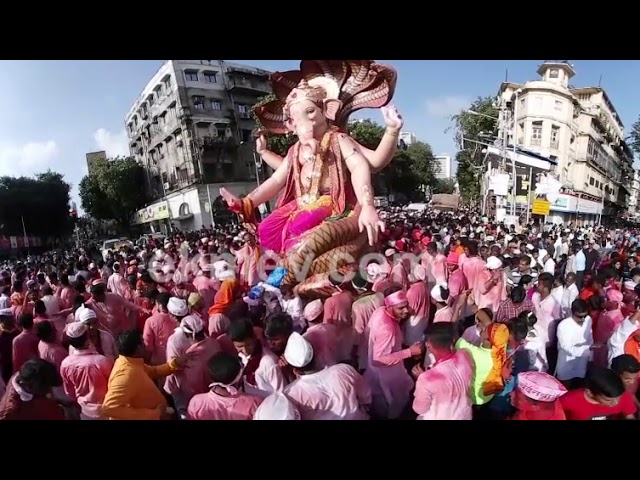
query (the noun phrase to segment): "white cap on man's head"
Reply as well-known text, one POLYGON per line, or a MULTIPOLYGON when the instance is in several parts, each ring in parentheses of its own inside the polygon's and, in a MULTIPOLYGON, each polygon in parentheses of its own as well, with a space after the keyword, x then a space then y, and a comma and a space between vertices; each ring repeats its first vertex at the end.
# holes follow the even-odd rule
POLYGON ((188 308, 187 303, 185 300, 175 297, 169 299, 167 306, 169 313, 175 316, 182 317, 188 314, 188 308))
POLYGON ((293 367, 298 368, 306 367, 312 361, 314 352, 311 344, 298 333, 294 332, 289 336, 285 350, 284 357, 287 363, 293 367))
POLYGON ((300 420, 300 415, 295 407, 284 394, 279 392, 269 395, 260 405, 254 415, 254 420, 300 420))

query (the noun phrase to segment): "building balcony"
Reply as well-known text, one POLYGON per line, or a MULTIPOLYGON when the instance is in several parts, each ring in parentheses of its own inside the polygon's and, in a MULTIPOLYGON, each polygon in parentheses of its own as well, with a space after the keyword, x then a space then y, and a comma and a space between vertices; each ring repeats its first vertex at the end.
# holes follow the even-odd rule
POLYGON ((266 82, 258 79, 238 77, 233 76, 229 78, 228 87, 229 91, 233 91, 244 92, 255 94, 266 94, 270 92, 266 82))
POLYGON ((212 148, 233 148, 238 146, 238 143, 236 139, 232 137, 208 136, 203 136, 198 139, 198 145, 203 148, 207 149, 212 148))

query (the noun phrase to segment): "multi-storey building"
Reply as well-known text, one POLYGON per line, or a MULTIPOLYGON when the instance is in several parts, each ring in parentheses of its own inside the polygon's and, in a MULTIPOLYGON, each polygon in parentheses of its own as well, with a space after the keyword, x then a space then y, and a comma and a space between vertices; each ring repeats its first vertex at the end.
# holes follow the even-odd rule
POLYGON ((416 137, 414 133, 410 132, 401 131, 399 135, 399 141, 403 142, 408 146, 416 142, 416 137))
POLYGON ((94 172, 97 165, 104 162, 108 162, 107 161, 106 151, 99 151, 95 152, 90 152, 86 154, 86 157, 88 173, 90 176, 94 172))
MULTIPOLYGON (((502 83, 500 90, 501 98, 509 113, 509 121, 503 124, 508 128, 509 149, 520 150, 547 160, 549 170, 563 185, 562 193, 552 205, 548 221, 559 223, 573 221, 584 224, 593 224, 599 221, 600 215, 605 216, 625 213, 630 195, 633 176, 633 155, 624 139, 624 127, 611 101, 601 87, 576 88, 568 83, 575 74, 574 67, 565 61, 544 63, 537 69, 541 79, 520 84, 502 83)), ((530 168, 527 183, 535 187, 535 172, 530 168)), ((517 176, 527 177, 526 169, 516 165, 517 176)), ((522 201, 525 206, 530 203, 529 198, 525 196, 522 201)))
POLYGON ((453 176, 452 159, 449 155, 439 155, 434 157, 434 168, 435 178, 440 179, 448 179, 453 176))
POLYGON ((633 178, 631 190, 631 195, 629 199, 629 213, 631 217, 636 218, 640 215, 640 173, 638 170, 634 170, 633 174, 633 178))
POLYGON ((198 229, 214 222, 213 208, 219 195, 219 188, 224 186, 237 195, 245 194, 253 189, 265 173, 256 165, 255 142, 252 133, 256 126, 250 109, 261 97, 270 93, 269 72, 252 67, 233 64, 220 60, 170 60, 165 62, 145 87, 127 115, 125 121, 130 143, 131 154, 147 171, 147 188, 155 202, 139 212, 134 220, 135 224, 150 224, 154 230, 167 228, 170 223, 184 230, 198 229))

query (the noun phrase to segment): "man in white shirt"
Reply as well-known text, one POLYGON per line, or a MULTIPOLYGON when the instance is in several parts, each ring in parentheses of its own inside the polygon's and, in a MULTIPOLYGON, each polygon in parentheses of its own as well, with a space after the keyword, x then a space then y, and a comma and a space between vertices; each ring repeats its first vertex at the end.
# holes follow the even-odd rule
POLYGON ((544 249, 540 249, 539 252, 538 260, 544 271, 553 275, 555 274, 555 268, 556 264, 549 253, 544 249))
POLYGON ((577 276, 577 280, 576 282, 579 289, 581 288, 584 280, 584 275, 586 267, 586 256, 584 250, 586 249, 582 245, 578 245, 578 250, 575 256, 575 267, 577 276))
POLYGON ((0 309, 9 309, 11 305, 9 294, 10 294, 10 287, 6 286, 1 288, 0 291, 0 309))
POLYGON ((592 321, 588 314, 588 305, 583 299, 575 299, 571 306, 571 316, 561 321, 557 329, 558 351, 558 356, 555 376, 569 389, 580 388, 586 375, 588 364, 592 355, 592 351, 600 346, 593 343, 592 326, 592 321))
POLYGON ((563 293, 562 306, 564 316, 570 315, 571 307, 572 303, 579 297, 579 291, 576 285, 576 273, 567 273, 565 279, 566 288, 563 293))

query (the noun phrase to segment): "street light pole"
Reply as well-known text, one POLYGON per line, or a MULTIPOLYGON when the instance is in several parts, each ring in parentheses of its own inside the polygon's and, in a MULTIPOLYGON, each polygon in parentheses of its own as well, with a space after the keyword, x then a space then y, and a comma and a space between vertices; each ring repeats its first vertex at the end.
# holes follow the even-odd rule
POLYGON ((599 226, 602 227, 603 211, 604 211, 605 203, 605 196, 609 187, 608 183, 603 190, 603 192, 601 202, 601 209, 599 221, 599 226))
MULTIPOLYGON (((513 119, 513 140, 512 138, 513 146, 512 168, 513 176, 513 184, 512 186, 513 194, 512 215, 515 216, 517 214, 516 201, 517 184, 516 167, 517 143, 517 133, 518 111, 518 97, 521 90, 519 89, 515 91, 515 99, 513 119)), ((530 207, 527 203, 527 210, 528 212, 530 207)), ((531 184, 531 178, 530 180, 530 186, 531 184)))

